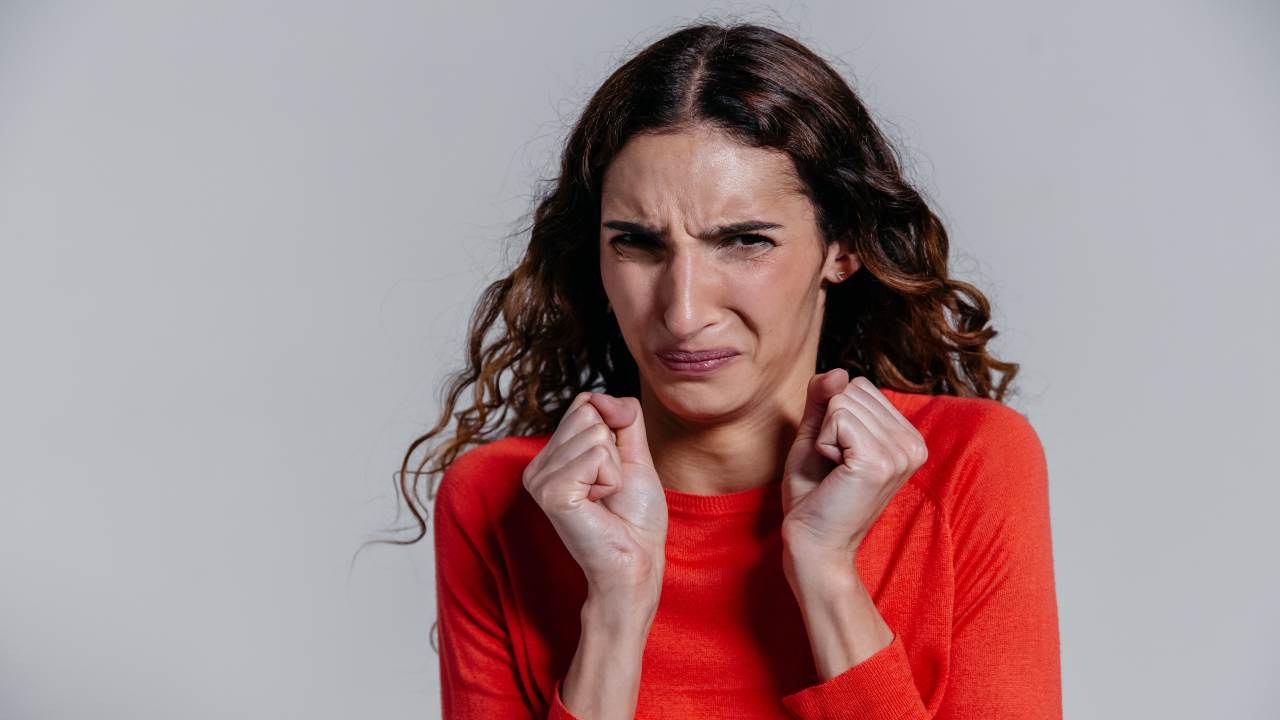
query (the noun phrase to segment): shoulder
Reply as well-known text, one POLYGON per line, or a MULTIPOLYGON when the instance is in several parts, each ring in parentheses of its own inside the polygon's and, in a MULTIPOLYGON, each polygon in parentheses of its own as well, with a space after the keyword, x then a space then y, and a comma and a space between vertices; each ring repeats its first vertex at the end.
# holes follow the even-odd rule
POLYGON ((494 517, 494 509, 514 501, 523 490, 522 473, 528 464, 547 442, 549 435, 513 436, 487 441, 464 450, 446 467, 433 496, 437 513, 446 512, 460 520, 471 519, 476 522, 485 517, 494 517))
POLYGON ((1040 449, 1039 439, 1029 419, 1021 412, 1001 402, 987 398, 920 394, 887 389, 881 391, 927 439, 931 455, 937 450, 949 455, 955 451, 970 453, 980 452, 989 445, 1016 446, 1023 449, 1040 449))
POLYGON ((923 435, 929 454, 928 459, 912 478, 923 490, 951 512, 963 512, 974 502, 1014 503, 1043 492, 1047 479, 1047 466, 1043 446, 1036 430, 1027 416, 1004 403, 988 398, 929 395, 896 392, 891 399, 904 415, 923 435))
POLYGON ((538 435, 534 436, 513 436, 487 441, 464 450, 446 468, 442 481, 442 487, 446 479, 456 485, 491 484, 494 477, 504 477, 513 474, 519 476, 525 467, 545 444, 549 436, 538 435))

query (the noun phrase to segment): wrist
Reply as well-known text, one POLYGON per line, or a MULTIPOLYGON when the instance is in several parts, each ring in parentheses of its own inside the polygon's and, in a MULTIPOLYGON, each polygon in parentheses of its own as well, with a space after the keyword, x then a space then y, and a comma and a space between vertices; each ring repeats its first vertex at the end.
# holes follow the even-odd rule
POLYGON ((581 620, 584 627, 590 626, 595 629, 615 633, 627 633, 642 630, 646 633, 656 614, 659 600, 660 588, 656 590, 640 587, 605 592, 590 589, 581 610, 581 620))
POLYGON ((801 564, 788 575, 809 637, 816 668, 823 681, 832 678, 850 667, 861 663, 892 642, 894 633, 880 614, 868 589, 857 573, 853 560, 816 562, 810 559, 810 564, 801 564))
POLYGON ((589 595, 581 610, 581 631, 576 652, 561 686, 561 700, 573 716, 585 718, 629 718, 634 716, 645 648, 657 601, 650 602, 644 594, 602 594, 597 592, 589 595))
POLYGON ((863 584, 856 567, 856 546, 846 549, 835 550, 815 548, 811 546, 784 543, 783 559, 784 573, 793 590, 799 592, 802 584, 805 589, 830 588, 832 592, 840 593, 863 584))

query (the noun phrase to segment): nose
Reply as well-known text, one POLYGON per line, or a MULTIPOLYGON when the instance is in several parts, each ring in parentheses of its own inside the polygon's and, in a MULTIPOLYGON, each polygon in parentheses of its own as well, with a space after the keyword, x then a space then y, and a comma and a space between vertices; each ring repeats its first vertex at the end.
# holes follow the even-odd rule
POLYGON ((684 246, 672 252, 664 270, 664 276, 661 283, 664 307, 664 322, 672 336, 681 341, 695 337, 703 328, 715 323, 714 280, 708 268, 703 267, 697 249, 684 246))

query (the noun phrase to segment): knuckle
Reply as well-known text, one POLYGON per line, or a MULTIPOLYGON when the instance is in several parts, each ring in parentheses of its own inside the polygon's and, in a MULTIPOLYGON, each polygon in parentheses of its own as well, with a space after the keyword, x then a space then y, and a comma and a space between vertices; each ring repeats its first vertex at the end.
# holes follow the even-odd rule
POLYGON ((574 399, 570 402, 570 407, 572 411, 565 414, 565 419, 574 413, 580 411, 585 407, 590 406, 590 397, 594 394, 590 391, 581 391, 575 395, 574 399))
POLYGON ((545 509, 547 505, 545 497, 546 493, 545 488, 529 488, 528 490, 529 494, 533 497, 536 504, 545 509))
POLYGON ((900 449, 895 455, 895 466, 897 474, 901 474, 912 468, 912 457, 910 452, 905 450, 900 449))
POLYGON ((530 493, 534 498, 537 504, 545 511, 553 511, 558 509, 562 493, 559 488, 559 477, 552 481, 543 483, 539 486, 530 489, 530 493))
POLYGON ((596 443, 596 448, 607 442, 611 442, 613 435, 613 431, 602 422, 593 425, 588 431, 590 440, 596 443))
POLYGON ((828 408, 829 412, 843 411, 849 413, 851 407, 856 401, 848 395, 843 393, 836 393, 828 402, 828 408))
POLYGON ((876 457, 875 461, 875 465, 882 477, 889 477, 897 474, 897 464, 893 456, 887 454, 883 454, 876 457))
POLYGON ((603 419, 596 407, 591 402, 585 402, 579 409, 579 411, 588 415, 596 422, 603 422, 603 419))

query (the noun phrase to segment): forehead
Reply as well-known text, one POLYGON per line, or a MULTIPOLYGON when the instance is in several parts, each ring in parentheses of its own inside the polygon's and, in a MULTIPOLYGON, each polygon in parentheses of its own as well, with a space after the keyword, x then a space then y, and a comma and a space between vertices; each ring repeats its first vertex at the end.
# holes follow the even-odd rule
POLYGON ((607 169, 602 190, 602 211, 634 216, 681 214, 700 222, 713 222, 728 216, 769 213, 780 216, 806 214, 809 209, 808 199, 800 192, 800 182, 789 157, 781 151, 743 145, 721 131, 700 126, 676 133, 636 135, 628 141, 607 169))

